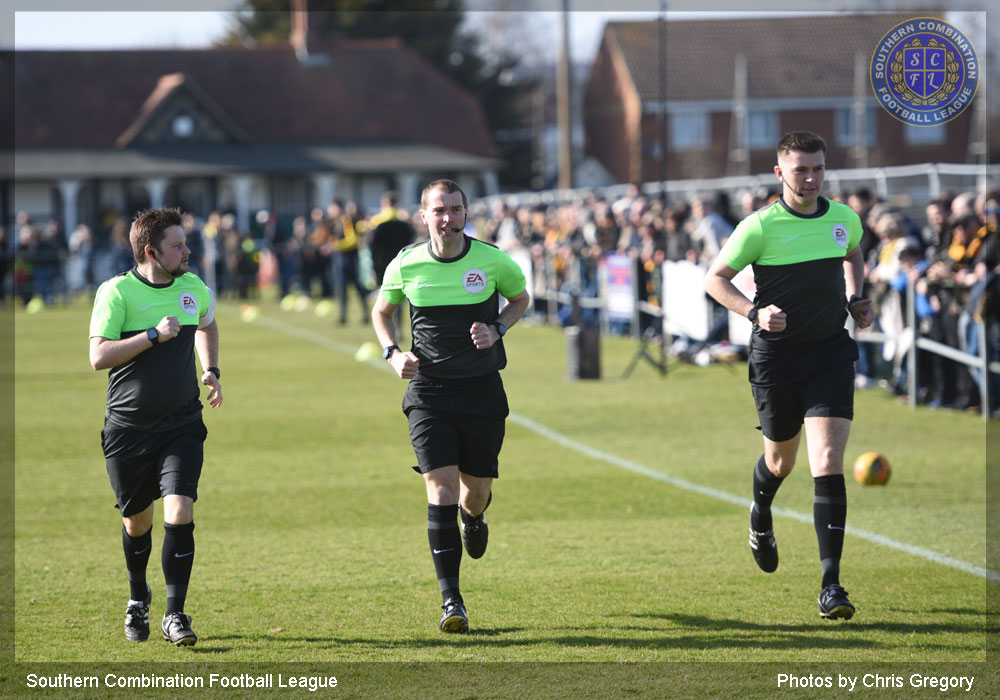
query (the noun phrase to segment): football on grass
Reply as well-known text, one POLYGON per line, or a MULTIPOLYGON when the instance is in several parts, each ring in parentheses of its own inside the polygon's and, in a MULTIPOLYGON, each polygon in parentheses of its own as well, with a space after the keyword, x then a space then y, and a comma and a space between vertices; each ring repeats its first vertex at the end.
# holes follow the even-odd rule
POLYGON ((872 451, 868 451, 859 456, 855 463, 854 474, 856 481, 864 485, 884 485, 889 481, 891 470, 888 460, 882 454, 872 451))

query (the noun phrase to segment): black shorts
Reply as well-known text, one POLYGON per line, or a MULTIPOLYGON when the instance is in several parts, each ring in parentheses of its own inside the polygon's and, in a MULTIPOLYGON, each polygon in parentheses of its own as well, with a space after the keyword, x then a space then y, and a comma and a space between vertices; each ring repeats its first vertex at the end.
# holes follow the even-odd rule
POLYGON ((846 363, 799 382, 769 386, 751 386, 763 436, 775 442, 782 442, 794 438, 800 431, 805 417, 838 417, 853 420, 854 382, 855 372, 853 363, 846 363))
POLYGON ((505 419, 453 413, 431 409, 413 407, 407 411, 411 443, 418 462, 414 469, 422 474, 438 468, 457 464, 461 472, 472 476, 498 478, 498 457, 502 446, 505 430, 505 419))
POLYGON ((170 495, 182 495, 197 500, 197 488, 203 463, 203 445, 207 435, 207 430, 200 416, 197 420, 168 431, 154 432, 107 426, 101 431, 102 445, 109 477, 117 499, 117 506, 123 516, 131 516, 141 512, 161 496, 170 495))

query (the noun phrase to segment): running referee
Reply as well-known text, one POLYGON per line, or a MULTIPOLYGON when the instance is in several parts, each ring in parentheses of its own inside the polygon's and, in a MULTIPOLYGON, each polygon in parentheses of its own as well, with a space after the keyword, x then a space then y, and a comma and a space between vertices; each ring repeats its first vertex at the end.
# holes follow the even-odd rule
POLYGON ((710 295, 733 312, 746 316, 754 325, 749 348, 749 377, 763 435, 764 451, 754 468, 749 540, 757 565, 768 574, 778 569, 778 552, 772 524, 771 503, 780 485, 793 468, 804 424, 814 489, 814 517, 822 575, 818 607, 821 617, 849 619, 855 610, 839 580, 847 506, 843 468, 844 454, 853 417, 855 343, 844 327, 849 314, 861 329, 870 326, 875 317, 869 300, 860 298, 864 277, 864 262, 859 244, 862 233, 861 219, 848 207, 820 196, 824 179, 826 146, 821 136, 799 130, 784 135, 777 144, 776 176, 782 184, 782 195, 774 203, 751 214, 739 224, 708 271, 704 286, 710 295), (752 265, 757 292, 753 301, 746 298, 731 281, 746 265, 752 265))
POLYGON ((145 579, 152 545, 153 502, 162 496, 164 525, 161 559, 166 586, 166 605, 161 627, 163 638, 178 646, 192 646, 198 640, 184 607, 194 557, 193 508, 203 461, 203 443, 208 433, 202 419, 199 382, 209 387, 207 399, 212 408, 220 406, 223 401, 218 364, 219 335, 211 292, 197 276, 188 272, 190 251, 186 244, 181 214, 176 208, 139 211, 131 226, 130 239, 137 266, 103 283, 97 292, 90 325, 90 362, 95 370, 109 369, 105 423, 101 435, 107 470, 123 521, 122 538, 130 588, 125 620, 125 639, 136 642, 148 639, 151 590, 145 579), (200 376, 195 369, 195 350, 202 368, 200 376))
POLYGON ((484 512, 490 502, 492 480, 498 477, 498 456, 502 445, 508 406, 499 371, 507 365, 502 336, 522 317, 529 303, 525 277, 518 265, 498 248, 464 235, 468 209, 467 197, 457 184, 447 179, 430 183, 422 193, 420 215, 429 232, 429 240, 405 247, 388 266, 372 315, 373 326, 385 357, 400 378, 410 380, 403 402, 413 448, 425 483, 428 502, 427 536, 444 606, 438 629, 444 632, 467 632, 468 620, 459 584, 463 542, 470 557, 477 559, 484 555, 489 535, 484 512), (410 302, 412 349, 405 352, 397 346, 392 315, 405 298, 410 302), (501 311, 498 297, 503 296, 509 302, 501 311), (457 521, 461 514, 461 534, 457 521))

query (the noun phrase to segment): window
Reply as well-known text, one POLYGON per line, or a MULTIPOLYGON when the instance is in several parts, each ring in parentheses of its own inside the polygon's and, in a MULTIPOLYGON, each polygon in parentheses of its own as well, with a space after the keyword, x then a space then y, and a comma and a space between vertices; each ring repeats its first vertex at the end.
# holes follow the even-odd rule
POLYGON ((908 123, 904 123, 904 136, 905 140, 908 145, 942 145, 946 143, 947 132, 946 131, 946 124, 942 123, 929 126, 919 126, 908 123))
MULTIPOLYGON (((852 146, 855 142, 855 115, 853 107, 837 108, 835 115, 836 139, 839 146, 852 146)), ((865 133, 863 133, 864 143, 868 146, 873 146, 876 141, 876 126, 877 122, 875 109, 865 108, 866 123, 863 127, 865 133)))
POLYGON ((748 147, 756 149, 763 148, 773 148, 779 138, 778 113, 772 110, 755 110, 751 109, 748 113, 747 123, 748 147))
POLYGON ((695 150, 707 148, 710 142, 710 122, 708 112, 682 112, 671 114, 669 119, 670 143, 671 149, 680 150, 695 150))

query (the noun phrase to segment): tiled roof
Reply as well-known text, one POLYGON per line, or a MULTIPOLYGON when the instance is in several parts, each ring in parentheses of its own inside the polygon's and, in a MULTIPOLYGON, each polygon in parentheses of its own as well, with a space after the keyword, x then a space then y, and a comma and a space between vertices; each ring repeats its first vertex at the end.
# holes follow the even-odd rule
POLYGON ((325 64, 301 65, 289 44, 254 48, 224 48, 200 50, 96 51, 22 51, 0 55, 0 74, 9 72, 13 60, 14 146, 20 149, 110 149, 173 84, 163 77, 182 73, 240 128, 249 143, 395 144, 425 143, 492 158, 498 154, 480 104, 467 92, 397 40, 350 40, 334 45, 325 64))
MULTIPOLYGON (((894 26, 915 16, 933 16, 927 14, 874 13, 703 20, 670 20, 666 22, 665 40, 667 61, 665 87, 669 101, 729 100, 733 96, 735 55, 743 53, 747 61, 748 99, 853 97, 855 56, 860 53, 868 64, 879 41, 894 26)), ((608 23, 604 42, 611 42, 619 48, 643 102, 658 101, 660 97, 658 64, 659 46, 659 27, 656 21, 608 23)))

